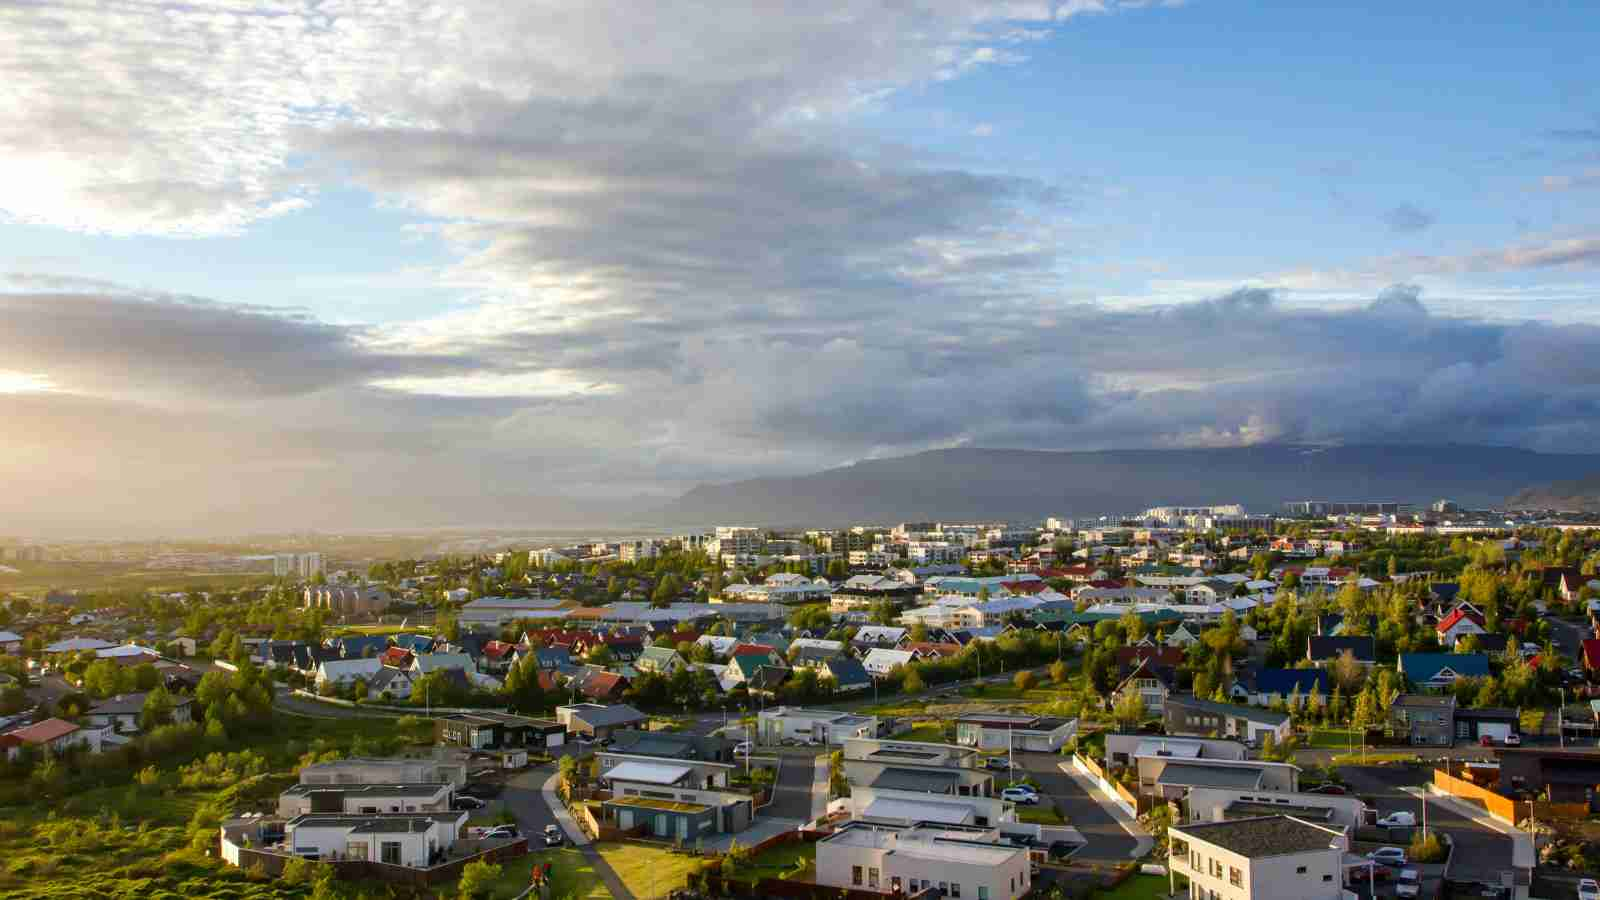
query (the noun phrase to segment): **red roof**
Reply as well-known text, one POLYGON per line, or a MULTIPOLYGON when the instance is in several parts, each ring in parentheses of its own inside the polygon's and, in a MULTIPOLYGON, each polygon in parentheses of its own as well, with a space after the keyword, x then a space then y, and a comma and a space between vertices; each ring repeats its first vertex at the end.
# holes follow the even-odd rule
POLYGON ((1024 581, 1002 582, 1002 586, 1013 594, 1024 595, 1034 595, 1042 592, 1050 586, 1044 581, 1040 580, 1034 581, 1024 581))
POLYGON ((1600 639, 1590 638, 1582 641, 1582 651, 1585 667, 1591 669, 1600 669, 1600 639))
POLYGON ((381 654, 379 658, 382 664, 386 666, 403 668, 408 667, 412 658, 410 651, 400 647, 390 647, 381 654))
POLYGON ((1468 619, 1481 627, 1485 627, 1485 620, 1477 614, 1462 608, 1458 607, 1436 625, 1437 631, 1442 634, 1449 630, 1464 619, 1468 619))
POLYGON ((735 657, 745 655, 776 655, 776 648, 768 645, 748 643, 742 643, 735 646, 730 656, 735 657))
POLYGON ((1154 665, 1165 666, 1178 666, 1184 662, 1184 653, 1181 648, 1162 645, 1160 646, 1125 646, 1118 649, 1115 658, 1120 666, 1127 666, 1139 661, 1149 659, 1154 665))
POLYGON ((493 659, 501 659, 511 654, 517 649, 516 645, 510 643, 497 640, 493 640, 486 643, 483 648, 483 654, 493 659))
POLYGON ((50 718, 32 725, 8 731, 6 736, 25 743, 44 744, 80 730, 78 725, 58 718, 50 718))
POLYGON ((625 683, 625 679, 617 673, 601 672, 592 675, 583 681, 580 690, 584 695, 594 698, 600 698, 614 696, 625 683))

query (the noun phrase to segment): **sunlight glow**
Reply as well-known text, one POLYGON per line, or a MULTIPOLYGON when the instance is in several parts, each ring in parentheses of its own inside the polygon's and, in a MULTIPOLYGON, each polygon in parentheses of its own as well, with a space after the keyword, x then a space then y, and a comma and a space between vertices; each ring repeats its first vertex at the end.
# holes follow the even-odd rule
POLYGON ((52 390, 54 386, 49 378, 41 374, 15 372, 0 370, 0 394, 12 394, 42 392, 52 390))

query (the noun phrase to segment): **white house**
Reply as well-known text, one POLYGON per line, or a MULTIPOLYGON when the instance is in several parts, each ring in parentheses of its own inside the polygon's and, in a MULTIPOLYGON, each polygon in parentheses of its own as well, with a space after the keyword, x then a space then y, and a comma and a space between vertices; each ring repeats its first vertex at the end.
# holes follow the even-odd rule
POLYGON ((862 660, 863 667, 870 673, 877 676, 886 675, 897 666, 908 664, 914 660, 914 654, 909 651, 883 648, 873 648, 862 660))
POLYGON ((1273 900, 1290 897, 1299 900, 1338 900, 1343 896, 1344 856, 1350 844, 1344 828, 1331 828, 1288 816, 1276 815, 1227 821, 1173 825, 1169 830, 1169 875, 1175 886, 1177 874, 1188 878, 1190 900, 1273 900))
MULTIPOLYGON (((139 730, 139 721, 148 693, 138 692, 115 697, 90 708, 85 715, 90 725, 101 728, 108 727, 117 732, 131 732, 139 730)), ((172 720, 176 725, 191 722, 192 698, 174 694, 171 698, 172 706, 172 720)))
POLYGON ((971 900, 1014 900, 1031 890, 1028 848, 1000 842, 994 829, 949 825, 930 827, 849 822, 816 843, 816 883, 838 888, 892 894, 910 894, 937 888, 944 897, 971 900))
POLYGON ((438 852, 453 846, 468 817, 465 811, 441 811, 428 813, 361 815, 335 814, 309 814, 296 817, 285 825, 285 843, 293 855, 328 859, 366 860, 394 865, 420 868, 428 865, 438 852))
POLYGON ((367 680, 378 674, 383 667, 382 662, 376 657, 353 659, 327 660, 318 665, 315 682, 319 688, 330 683, 336 686, 344 686, 358 679, 367 680))

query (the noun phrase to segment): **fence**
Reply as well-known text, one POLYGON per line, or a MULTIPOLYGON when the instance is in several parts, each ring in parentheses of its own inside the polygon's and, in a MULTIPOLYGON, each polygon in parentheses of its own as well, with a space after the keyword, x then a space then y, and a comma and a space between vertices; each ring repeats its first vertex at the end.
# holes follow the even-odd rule
POLYGON ((1103 769, 1092 760, 1074 753, 1072 757, 1074 767, 1084 774, 1090 777, 1108 798, 1122 807, 1129 816, 1138 817, 1139 799, 1119 783, 1107 777, 1103 769))
MULTIPOLYGON (((333 866, 336 879, 345 880, 369 879, 418 887, 450 881, 460 877, 462 869, 470 862, 483 861, 498 863, 526 856, 529 852, 526 838, 470 856, 461 857, 442 864, 426 868, 416 868, 367 860, 314 861, 314 864, 333 866)), ((293 855, 240 847, 237 851, 241 868, 258 867, 269 876, 278 877, 293 855)))
POLYGON ((1533 817, 1539 820, 1579 820, 1586 819, 1589 814, 1589 808, 1587 804, 1581 803, 1564 803, 1540 801, 1535 801, 1530 804, 1533 817))
POLYGON ((1481 803, 1489 814, 1500 821, 1515 826, 1517 821, 1516 802, 1510 798, 1451 775, 1444 771, 1435 769, 1433 775, 1433 786, 1438 790, 1455 797, 1481 803))

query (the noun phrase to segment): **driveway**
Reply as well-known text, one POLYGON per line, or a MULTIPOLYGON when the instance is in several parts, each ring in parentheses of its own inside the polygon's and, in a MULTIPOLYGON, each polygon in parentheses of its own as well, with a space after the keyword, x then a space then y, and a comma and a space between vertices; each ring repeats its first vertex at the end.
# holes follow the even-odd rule
POLYGON ((813 755, 785 754, 780 756, 781 764, 771 803, 757 811, 759 817, 789 820, 798 823, 812 819, 812 791, 814 783, 814 759, 813 755))
POLYGON ((1137 845, 1136 839, 1127 832, 1108 811, 1075 780, 1060 770, 1059 765, 1068 758, 1058 754, 1029 752, 1015 752, 1016 761, 1038 785, 1045 803, 1056 802, 1068 823, 1079 831, 1088 844, 1073 857, 1073 862, 1118 863, 1127 862, 1137 845))
MULTIPOLYGON (((1512 867, 1513 844, 1508 836, 1475 821, 1436 801, 1426 803, 1427 826, 1432 830, 1448 832, 1456 844, 1451 866, 1451 876, 1466 879, 1497 878, 1500 872, 1512 867)), ((1422 767, 1392 766, 1341 767, 1340 774, 1351 788, 1382 816, 1399 811, 1408 811, 1420 816, 1423 812, 1421 799, 1401 791, 1403 787, 1424 788, 1429 781, 1429 769, 1422 767)))

